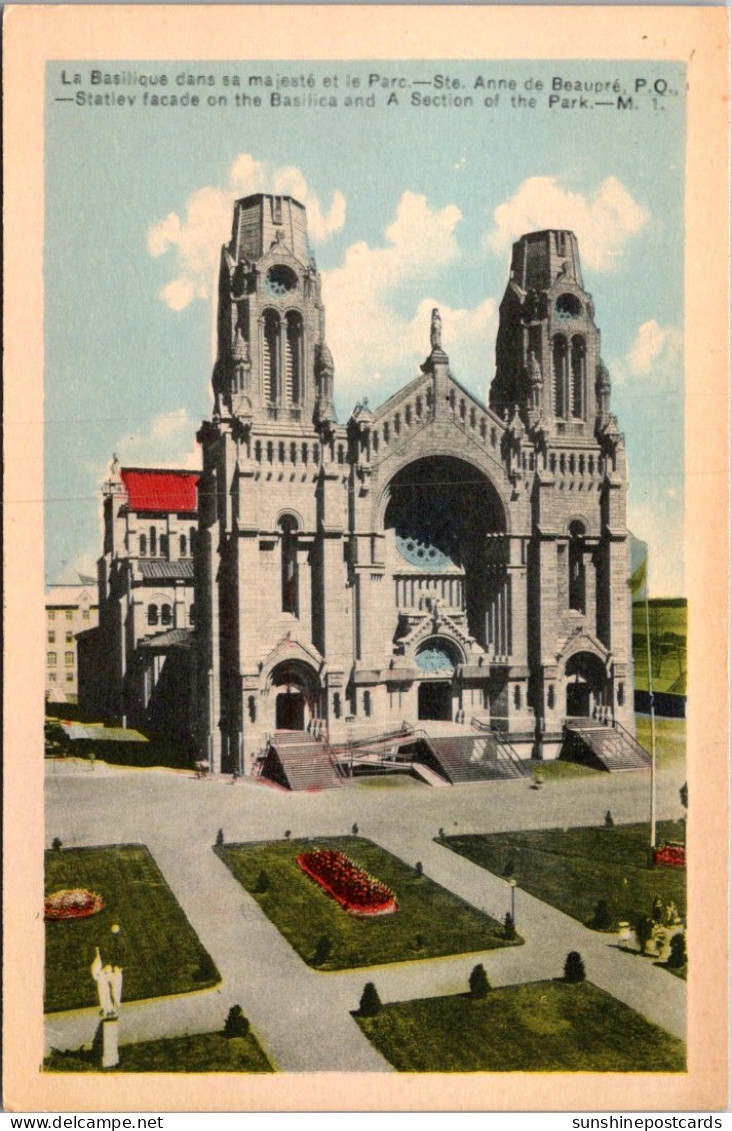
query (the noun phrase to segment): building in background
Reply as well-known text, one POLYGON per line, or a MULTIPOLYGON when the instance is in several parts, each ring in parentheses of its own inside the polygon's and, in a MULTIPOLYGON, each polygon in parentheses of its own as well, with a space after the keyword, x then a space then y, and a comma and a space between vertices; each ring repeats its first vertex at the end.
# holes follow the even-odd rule
POLYGON ((79 637, 80 706, 87 715, 132 726, 163 730, 184 738, 191 736, 190 718, 195 687, 191 646, 195 614, 193 583, 193 563, 197 534, 197 474, 184 470, 121 468, 115 458, 104 488, 104 546, 98 563, 99 627, 79 637))
POLYGON ((95 628, 98 622, 97 585, 94 578, 81 577, 78 584, 55 585, 47 590, 45 598, 46 620, 46 669, 45 688, 46 698, 52 702, 76 702, 79 688, 77 642, 77 634, 95 628))

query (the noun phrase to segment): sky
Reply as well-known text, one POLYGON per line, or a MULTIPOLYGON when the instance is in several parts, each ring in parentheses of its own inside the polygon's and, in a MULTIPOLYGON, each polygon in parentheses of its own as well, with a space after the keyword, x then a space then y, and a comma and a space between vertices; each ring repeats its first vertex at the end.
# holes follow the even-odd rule
POLYGON ((485 401, 493 374, 498 305, 507 281, 511 243, 526 231, 551 227, 575 230, 586 287, 593 295, 613 392, 611 406, 626 437, 630 478, 628 527, 650 545, 650 591, 653 596, 683 596, 683 324, 684 70, 682 65, 563 62, 194 64, 110 63, 57 62, 47 65, 44 269, 46 574, 48 584, 94 572, 101 549, 101 487, 114 452, 123 465, 199 466, 195 429, 210 414, 214 302, 220 246, 230 238, 233 200, 258 190, 288 194, 306 204, 311 244, 323 281, 328 343, 334 356, 336 408, 343 423, 362 396, 375 407, 414 376, 429 349, 429 311, 441 308, 444 344, 457 379, 485 401), (238 106, 223 76, 254 74, 299 80, 312 74, 316 87, 279 88, 284 96, 336 96, 338 107, 270 107, 268 90, 260 90, 263 106, 238 106), (632 110, 591 105, 600 95, 573 109, 547 103, 555 80, 618 84, 635 98, 632 110), (91 69, 128 76, 167 75, 167 93, 198 93, 199 107, 145 107, 140 84, 90 85, 91 69), (435 96, 434 75, 446 75, 474 106, 412 106, 410 90, 435 96), (537 107, 513 108, 506 89, 487 107, 485 82, 514 78, 519 94, 530 81, 537 107), (133 105, 77 105, 76 92, 135 96, 133 105), (357 94, 373 96, 374 105, 346 109, 346 75, 362 80, 357 94), (421 84, 406 90, 381 87, 394 78, 421 84), (212 77, 212 85, 187 87, 187 75, 212 77), (657 82, 668 93, 651 96, 657 82))

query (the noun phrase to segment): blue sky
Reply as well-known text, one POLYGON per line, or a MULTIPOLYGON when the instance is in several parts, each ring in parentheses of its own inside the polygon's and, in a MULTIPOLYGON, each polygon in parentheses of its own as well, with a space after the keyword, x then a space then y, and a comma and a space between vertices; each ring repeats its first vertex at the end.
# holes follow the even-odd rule
MULTIPOLYGON (((323 277, 328 339, 336 365, 336 402, 341 421, 364 394, 376 405, 413 376, 428 349, 429 310, 441 307, 444 342, 457 378, 484 399, 493 373, 498 304, 506 283, 511 242, 526 230, 557 226, 577 232, 586 288, 592 292, 613 387, 612 406, 626 435, 630 468, 629 525, 651 545, 651 593, 683 594, 683 229, 684 109, 682 93, 655 110, 648 98, 633 109, 549 110, 544 93, 536 110, 510 108, 502 91, 497 108, 482 107, 484 92, 472 90, 476 76, 544 80, 546 91, 554 75, 618 81, 629 91, 645 64, 563 63, 248 64, 247 72, 313 76, 385 74, 424 79, 441 72, 460 79, 476 100, 473 109, 413 108, 407 96, 391 107, 378 87, 375 107, 360 109, 242 107, 144 108, 140 88, 115 88, 138 96, 134 107, 82 107, 62 102, 61 72, 128 69, 170 75, 173 90, 180 63, 49 64, 47 72, 45 253, 46 577, 49 583, 91 570, 100 550, 99 489, 113 450, 125 464, 194 465, 196 426, 210 411, 213 297, 220 246, 229 239, 233 199, 252 191, 287 192, 306 203, 314 252, 323 277)), ((217 94, 224 74, 244 73, 244 65, 204 63, 184 69, 215 76, 217 94)), ((683 93, 683 65, 655 64, 653 72, 683 93)))

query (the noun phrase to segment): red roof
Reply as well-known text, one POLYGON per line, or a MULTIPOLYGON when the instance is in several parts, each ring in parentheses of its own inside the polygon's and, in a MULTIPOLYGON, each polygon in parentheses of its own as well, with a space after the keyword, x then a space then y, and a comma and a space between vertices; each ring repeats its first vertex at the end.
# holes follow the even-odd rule
POLYGON ((149 469, 130 469, 122 468, 120 474, 128 494, 130 510, 150 512, 174 512, 195 513, 197 509, 197 486, 200 474, 195 473, 149 469))

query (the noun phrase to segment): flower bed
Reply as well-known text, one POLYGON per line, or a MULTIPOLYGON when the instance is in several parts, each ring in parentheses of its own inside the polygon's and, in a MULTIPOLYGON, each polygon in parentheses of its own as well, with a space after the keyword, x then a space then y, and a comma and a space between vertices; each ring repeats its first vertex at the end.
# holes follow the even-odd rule
POLYGON ((57 920, 81 918, 88 917, 101 911, 104 906, 104 901, 101 895, 85 889, 64 889, 46 896, 44 902, 44 920, 57 920))
POLYGON ((682 845, 666 844, 659 848, 653 850, 653 861, 654 865, 673 867, 685 867, 685 850, 682 845))
POLYGON ((395 893, 385 884, 367 873, 348 857, 339 851, 321 849, 300 854, 297 858, 298 866, 346 910, 353 914, 366 916, 396 913, 398 909, 395 893))

